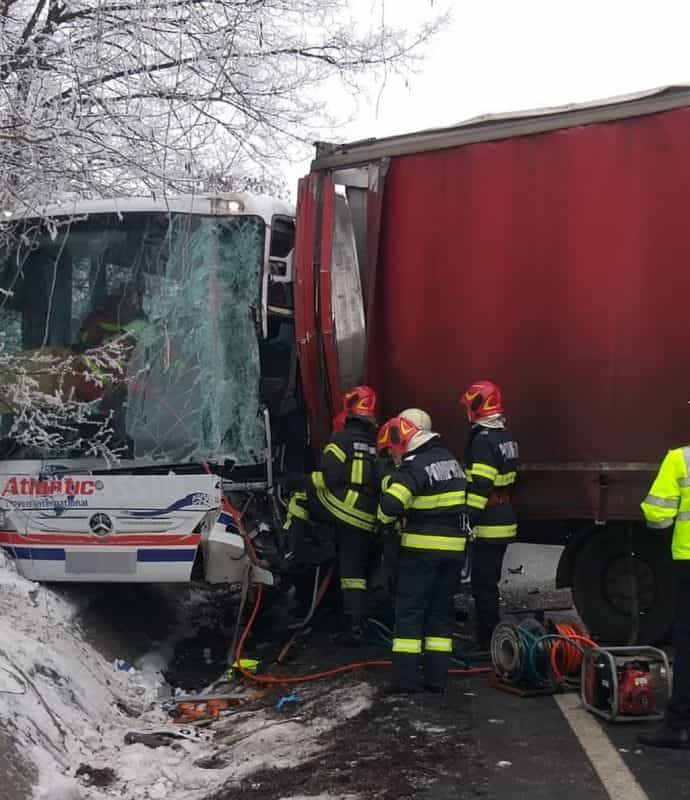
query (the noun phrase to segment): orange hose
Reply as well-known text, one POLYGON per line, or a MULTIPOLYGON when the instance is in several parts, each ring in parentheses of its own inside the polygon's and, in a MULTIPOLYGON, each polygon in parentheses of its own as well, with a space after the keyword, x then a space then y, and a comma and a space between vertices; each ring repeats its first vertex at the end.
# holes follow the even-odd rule
MULTIPOLYGON (((551 669, 557 681, 562 682, 569 678, 577 677, 580 672, 582 661, 582 649, 562 640, 556 640, 551 644, 549 656, 551 669)), ((597 643, 585 635, 585 631, 574 623, 557 623, 555 626, 557 634, 575 642, 581 642, 587 647, 598 647, 597 643)))
MULTIPOLYGON (((263 585, 259 584, 257 588, 256 598, 252 612, 238 643, 235 659, 239 672, 250 681, 264 685, 276 686, 294 684, 319 680, 328 677, 367 667, 389 666, 393 663, 389 660, 369 660, 351 663, 308 675, 285 677, 252 674, 241 665, 241 657, 245 642, 252 628, 260 608, 263 595, 263 585)), ((253 563, 257 563, 256 553, 250 538, 247 534, 240 518, 235 513, 227 500, 223 495, 222 502, 224 510, 231 514, 236 521, 247 546, 250 557, 253 563)), ((467 675, 484 674, 490 672, 490 668, 473 668, 469 669, 448 669, 449 674, 460 675, 467 675)), ((329 574, 321 586, 324 594, 330 578, 329 574)))
MULTIPOLYGON (((241 657, 244 644, 257 616, 263 593, 263 585, 258 585, 257 590, 257 598, 249 620, 239 641, 235 660, 242 675, 251 681, 259 684, 276 686, 294 684, 314 681, 362 668, 384 666, 390 666, 392 662, 388 660, 369 660, 351 663, 308 675, 285 677, 253 674, 241 667, 241 657)), ((490 668, 473 668, 469 669, 448 669, 449 674, 460 675, 467 675, 484 674, 490 672, 490 668)))

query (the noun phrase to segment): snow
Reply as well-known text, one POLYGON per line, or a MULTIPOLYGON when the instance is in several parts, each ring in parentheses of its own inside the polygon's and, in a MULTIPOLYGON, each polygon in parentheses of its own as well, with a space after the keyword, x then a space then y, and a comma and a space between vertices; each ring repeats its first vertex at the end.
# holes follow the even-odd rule
MULTIPOLYGON (((0 721, 20 752, 35 765, 38 777, 33 800, 101 800, 126 797, 130 800, 201 800, 224 786, 238 781, 265 767, 292 767, 314 756, 323 747, 319 737, 371 705, 373 690, 367 683, 356 683, 335 690, 322 683, 319 688, 294 688, 299 700, 278 713, 274 704, 253 712, 250 704, 234 717, 219 720, 214 741, 174 739, 172 746, 153 749, 141 744, 124 745, 124 734, 131 730, 145 732, 175 729, 157 698, 164 681, 158 671, 163 665, 161 654, 149 654, 139 669, 125 671, 104 658, 84 637, 76 618, 78 607, 47 587, 23 579, 0 557, 0 603, 5 611, 0 621, 0 721), (81 764, 114 770, 115 781, 108 787, 93 786, 74 774, 81 764), (215 754, 220 762, 219 768, 205 769, 192 763, 215 754), (142 711, 140 716, 132 719, 117 704, 142 711)), ((355 800, 355 795, 332 797, 323 794, 319 800, 355 800)))

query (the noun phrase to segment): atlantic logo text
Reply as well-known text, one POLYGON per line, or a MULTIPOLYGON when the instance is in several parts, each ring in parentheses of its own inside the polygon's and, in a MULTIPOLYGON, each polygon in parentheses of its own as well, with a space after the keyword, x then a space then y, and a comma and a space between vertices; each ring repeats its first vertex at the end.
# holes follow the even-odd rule
POLYGON ((37 496, 56 495, 79 496, 93 495, 97 488, 96 481, 91 479, 74 479, 70 478, 55 480, 40 480, 33 478, 20 478, 12 477, 7 480, 1 496, 37 496))

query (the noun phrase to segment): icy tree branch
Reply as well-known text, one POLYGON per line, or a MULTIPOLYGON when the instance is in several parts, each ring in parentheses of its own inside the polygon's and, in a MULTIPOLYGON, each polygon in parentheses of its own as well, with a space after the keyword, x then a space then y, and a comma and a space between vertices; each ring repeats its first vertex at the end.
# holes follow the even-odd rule
POLYGON ((49 348, 12 355, 0 348, 0 413, 11 413, 11 425, 6 437, 18 448, 25 449, 30 457, 59 454, 63 457, 78 456, 102 457, 111 462, 116 461, 120 453, 114 441, 112 426, 112 411, 96 415, 97 400, 87 402, 81 397, 86 386, 96 397, 115 386, 125 387, 133 381, 133 376, 126 376, 126 366, 132 345, 125 335, 76 356, 65 352, 56 353, 49 348))
POLYGON ((445 18, 436 15, 411 32, 387 24, 382 0, 363 6, 352 0, 130 0, 122 2, 99 0, 7 0, 0 4, 0 185, 5 186, 0 208, 24 202, 37 207, 60 192, 76 196, 111 196, 136 192, 199 189, 202 176, 218 167, 218 152, 237 168, 254 173, 317 138, 334 119, 326 111, 327 92, 335 80, 357 92, 395 72, 406 73, 445 18))

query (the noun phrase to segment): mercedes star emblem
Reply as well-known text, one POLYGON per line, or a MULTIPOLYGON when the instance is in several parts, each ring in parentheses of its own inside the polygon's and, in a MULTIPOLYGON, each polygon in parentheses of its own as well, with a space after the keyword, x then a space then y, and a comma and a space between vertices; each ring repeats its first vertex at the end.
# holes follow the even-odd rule
POLYGON ((90 518, 89 523, 90 528, 93 533, 99 536, 103 536, 112 532, 113 528, 113 523, 110 517, 104 513, 96 513, 90 518))

